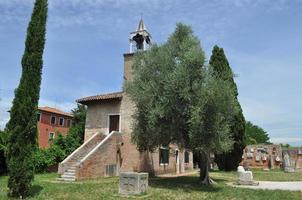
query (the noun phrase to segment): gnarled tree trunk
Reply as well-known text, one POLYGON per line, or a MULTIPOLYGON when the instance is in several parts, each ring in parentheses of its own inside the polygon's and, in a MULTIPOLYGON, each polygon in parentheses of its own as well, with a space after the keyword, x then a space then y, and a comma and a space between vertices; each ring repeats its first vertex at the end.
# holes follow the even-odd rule
POLYGON ((216 183, 210 178, 209 174, 210 162, 210 154, 206 152, 201 152, 199 158, 200 175, 200 179, 202 184, 205 185, 210 185, 216 183))

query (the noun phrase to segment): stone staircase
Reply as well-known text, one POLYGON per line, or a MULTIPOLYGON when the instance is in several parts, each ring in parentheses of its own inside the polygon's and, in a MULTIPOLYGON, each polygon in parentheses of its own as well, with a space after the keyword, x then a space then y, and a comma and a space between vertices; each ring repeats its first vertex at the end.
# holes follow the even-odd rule
POLYGON ((84 143, 77 149, 60 163, 59 166, 58 173, 60 174, 60 178, 57 178, 57 180, 62 181, 76 181, 77 177, 76 176, 77 170, 79 166, 79 162, 101 142, 106 136, 100 133, 96 133, 88 140, 84 143))
POLYGON ((63 174, 60 178, 57 178, 57 180, 62 181, 75 181, 76 179, 76 166, 70 166, 63 174))

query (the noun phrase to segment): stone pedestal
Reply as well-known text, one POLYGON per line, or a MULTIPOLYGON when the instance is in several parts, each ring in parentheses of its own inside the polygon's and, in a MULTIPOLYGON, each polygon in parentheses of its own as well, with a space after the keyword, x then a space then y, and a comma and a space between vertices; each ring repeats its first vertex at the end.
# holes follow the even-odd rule
POLYGON ((123 195, 136 195, 140 194, 145 193, 148 187, 148 173, 144 173, 128 172, 121 172, 119 178, 119 193, 123 195))
POLYGON ((296 172, 295 171, 295 167, 294 169, 295 163, 294 159, 291 159, 289 155, 286 153, 285 152, 284 159, 284 171, 290 173, 296 172))
POLYGON ((237 169, 238 179, 237 178, 237 183, 240 185, 258 185, 259 183, 253 181, 253 176, 251 171, 245 171, 243 167, 241 166, 240 165, 237 169))

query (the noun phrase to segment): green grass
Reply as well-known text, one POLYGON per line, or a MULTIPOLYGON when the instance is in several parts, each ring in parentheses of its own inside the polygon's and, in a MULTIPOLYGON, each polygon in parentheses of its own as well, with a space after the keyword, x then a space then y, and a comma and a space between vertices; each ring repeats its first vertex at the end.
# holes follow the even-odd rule
MULTIPOLYGON (((302 192, 294 192, 275 190, 276 191, 262 190, 256 190, 240 188, 236 188, 226 185, 227 182, 233 182, 236 178, 236 173, 232 172, 212 172, 211 175, 217 183, 217 185, 205 187, 199 184, 199 180, 197 175, 193 176, 170 178, 153 178, 149 181, 150 185, 149 189, 146 195, 131 197, 121 197, 118 193, 118 179, 117 177, 71 183, 64 183, 55 181, 56 173, 36 175, 32 190, 31 195, 28 199, 41 199, 45 200, 50 199, 71 199, 73 200, 82 199, 158 199, 162 200, 169 199, 216 199, 231 200, 254 199, 258 200, 276 199, 289 200, 302 199, 302 192)), ((262 180, 266 178, 272 180, 281 180, 281 177, 289 175, 291 180, 301 180, 301 174, 285 174, 280 171, 263 172, 258 170, 254 172, 254 176, 262 180)), ((6 192, 7 177, 0 177, 0 199, 7 199, 6 192)))

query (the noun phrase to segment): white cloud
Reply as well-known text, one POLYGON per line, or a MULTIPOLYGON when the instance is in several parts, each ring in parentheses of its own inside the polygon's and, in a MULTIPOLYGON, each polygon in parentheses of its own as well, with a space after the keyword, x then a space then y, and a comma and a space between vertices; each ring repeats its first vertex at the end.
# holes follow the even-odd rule
POLYGON ((302 137, 272 137, 271 140, 271 142, 279 144, 278 143, 301 143, 302 141, 302 137))
POLYGON ((275 123, 280 121, 285 112, 284 108, 281 107, 270 102, 259 102, 258 100, 254 99, 241 98, 240 101, 246 119, 259 124, 260 125, 259 123, 264 124, 270 124, 275 123))

